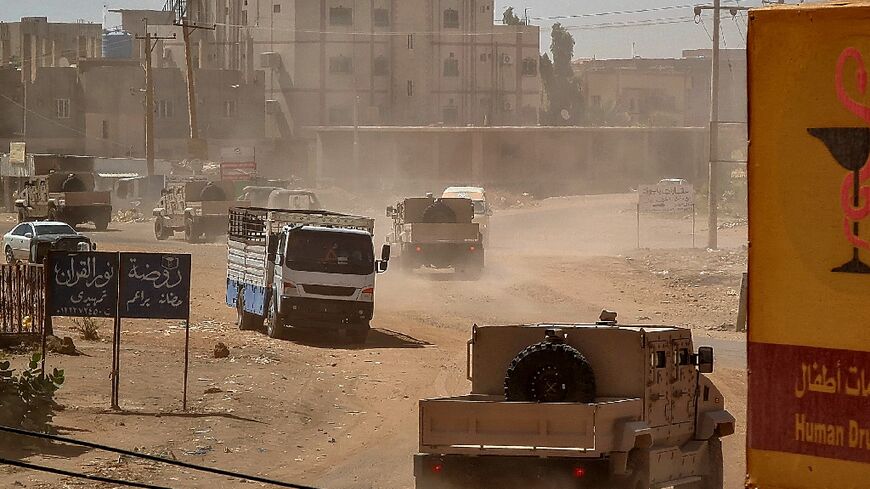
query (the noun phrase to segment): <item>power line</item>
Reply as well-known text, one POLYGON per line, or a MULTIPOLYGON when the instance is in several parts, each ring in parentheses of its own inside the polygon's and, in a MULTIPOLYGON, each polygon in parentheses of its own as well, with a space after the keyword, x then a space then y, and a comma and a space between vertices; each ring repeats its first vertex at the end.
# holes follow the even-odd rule
POLYGON ((600 12, 581 14, 576 14, 560 15, 540 17, 529 17, 533 20, 558 20, 584 18, 617 15, 624 15, 655 12, 682 9, 689 9, 695 6, 687 3, 682 5, 678 5, 630 10, 600 12))
POLYGON ((44 466, 38 465, 16 460, 0 458, 0 464, 4 464, 27 469, 75 478, 125 486, 149 489, 170 489, 170 488, 162 486, 110 478, 99 476, 80 473, 44 466))
POLYGON ((616 22, 583 25, 563 26, 568 30, 592 30, 618 28, 654 26, 684 23, 691 21, 695 17, 689 16, 681 17, 670 17, 632 21, 616 22))
POLYGON ((193 464, 185 462, 128 450, 76 439, 55 435, 30 431, 17 428, 0 425, 0 431, 66 443, 106 451, 174 466, 240 479, 294 489, 318 489, 313 487, 285 482, 258 476, 248 475, 226 470, 193 464))

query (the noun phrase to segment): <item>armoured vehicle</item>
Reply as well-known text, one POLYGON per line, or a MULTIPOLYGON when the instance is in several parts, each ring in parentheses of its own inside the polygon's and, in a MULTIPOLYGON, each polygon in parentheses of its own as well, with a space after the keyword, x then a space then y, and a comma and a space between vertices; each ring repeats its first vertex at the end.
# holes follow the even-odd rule
POLYGON ((386 271, 391 249, 385 244, 380 261, 375 259, 373 247, 374 219, 325 211, 277 210, 254 208, 235 208, 230 210, 228 242, 227 289, 226 303, 237 308, 239 328, 245 330, 260 330, 265 323, 267 334, 273 338, 285 338, 290 332, 290 328, 338 332, 354 343, 365 343, 369 331, 374 308, 375 276, 386 271))
POLYGON ((504 488, 596 488, 641 489, 669 487, 719 489, 723 486, 722 450, 720 438, 734 433, 735 418, 725 410, 723 396, 705 374, 713 371, 713 350, 707 346, 694 350, 690 330, 668 326, 617 326, 614 313, 607 313, 595 324, 542 324, 511 326, 474 326, 468 346, 468 377, 472 384, 470 395, 422 400, 419 405, 420 429, 419 453, 413 459, 417 489, 500 487, 504 488))
POLYGON ((36 176, 26 182, 15 203, 18 213, 19 222, 39 220, 61 221, 73 226, 84 223, 93 223, 99 232, 107 229, 112 217, 111 192, 105 191, 95 191, 95 175, 91 172, 53 172, 47 175, 36 176))
POLYGON ((159 240, 164 240, 173 236, 175 232, 183 232, 187 242, 197 242, 201 240, 212 241, 218 236, 226 233, 228 222, 229 208, 236 206, 244 206, 248 203, 234 200, 234 186, 232 182, 195 180, 193 181, 170 183, 163 189, 158 205, 152 212, 155 218, 154 227, 155 237, 159 240))
POLYGON ((485 261, 485 252, 479 224, 473 222, 474 210, 472 200, 465 198, 435 198, 431 196, 416 198, 407 198, 397 204, 387 208, 387 216, 393 219, 393 230, 387 237, 387 242, 394 246, 397 252, 398 262, 402 269, 411 270, 421 267, 443 269, 452 267, 457 273, 473 278, 478 278, 483 272, 485 261))

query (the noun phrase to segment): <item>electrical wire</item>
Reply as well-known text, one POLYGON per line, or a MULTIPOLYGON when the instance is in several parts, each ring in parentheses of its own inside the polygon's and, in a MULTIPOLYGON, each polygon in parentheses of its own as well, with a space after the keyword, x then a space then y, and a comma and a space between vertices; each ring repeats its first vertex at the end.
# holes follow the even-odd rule
POLYGON ((0 458, 0 464, 4 464, 27 469, 59 475, 98 482, 148 489, 170 489, 168 487, 104 477, 75 472, 44 466, 38 465, 16 460, 0 458))
POLYGON ((691 21, 695 17, 689 16, 683 17, 669 17, 663 18, 632 21, 616 22, 585 25, 576 25, 562 26, 569 30, 592 30, 618 28, 655 26, 685 23, 691 21))
POLYGON ((263 477, 243 474, 222 469, 198 465, 185 462, 109 446, 91 442, 55 435, 30 431, 12 427, 0 425, 0 431, 66 443, 110 452, 174 466, 240 479, 294 489, 318 489, 311 486, 289 483, 263 477))
POLYGON ((573 14, 538 17, 529 17, 533 20, 559 20, 583 18, 617 15, 624 15, 657 12, 671 10, 695 8, 693 4, 685 4, 681 5, 676 5, 641 9, 603 12, 599 12, 582 14, 573 14))

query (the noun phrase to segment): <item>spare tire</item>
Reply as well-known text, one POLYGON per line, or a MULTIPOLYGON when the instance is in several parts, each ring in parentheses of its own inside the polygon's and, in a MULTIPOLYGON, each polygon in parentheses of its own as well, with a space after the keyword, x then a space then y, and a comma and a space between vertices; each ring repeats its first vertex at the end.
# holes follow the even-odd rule
POLYGON ((559 342, 546 341, 528 347, 519 353, 511 362, 507 370, 504 383, 506 401, 545 402, 593 402, 596 394, 596 387, 594 373, 588 361, 577 349, 559 342))

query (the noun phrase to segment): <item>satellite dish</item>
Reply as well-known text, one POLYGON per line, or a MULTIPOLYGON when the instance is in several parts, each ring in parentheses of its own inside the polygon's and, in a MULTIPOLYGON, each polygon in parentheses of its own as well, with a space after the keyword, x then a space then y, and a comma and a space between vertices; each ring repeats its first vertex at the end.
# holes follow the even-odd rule
POLYGON ((570 120, 570 112, 566 109, 562 109, 560 113, 561 116, 564 121, 566 121, 570 120))
POLYGON ((65 57, 61 57, 58 61, 58 66, 61 67, 65 68, 70 66, 70 64, 67 58, 65 57))

